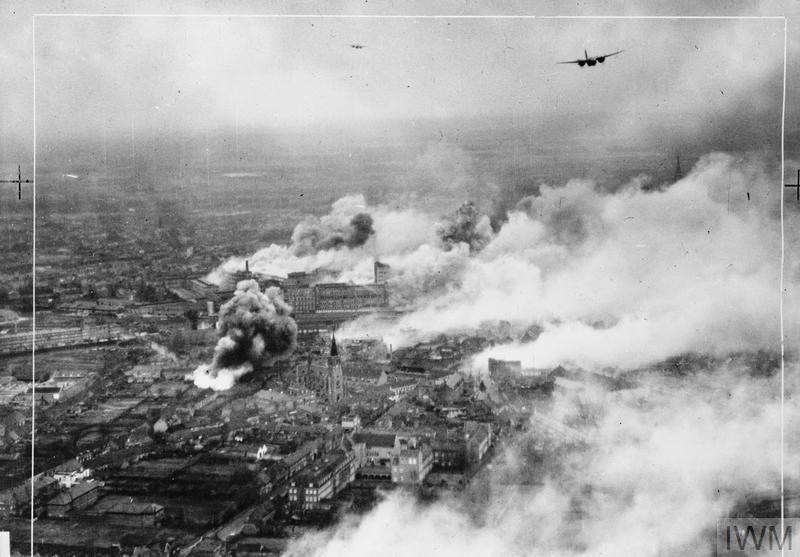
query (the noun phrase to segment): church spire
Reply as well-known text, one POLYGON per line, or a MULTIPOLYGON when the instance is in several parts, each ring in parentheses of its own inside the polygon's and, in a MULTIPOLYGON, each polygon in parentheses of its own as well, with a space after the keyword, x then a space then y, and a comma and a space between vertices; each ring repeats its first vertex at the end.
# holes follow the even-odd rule
POLYGON ((335 336, 332 335, 332 339, 330 349, 330 355, 327 363, 326 386, 327 396, 329 404, 339 404, 345 395, 345 384, 343 372, 339 355, 338 347, 335 340, 335 336))

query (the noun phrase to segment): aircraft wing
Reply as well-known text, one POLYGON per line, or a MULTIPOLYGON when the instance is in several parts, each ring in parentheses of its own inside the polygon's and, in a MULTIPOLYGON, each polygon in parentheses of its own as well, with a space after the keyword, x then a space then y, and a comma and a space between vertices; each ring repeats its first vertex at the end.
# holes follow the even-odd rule
POLYGON ((566 61, 558 62, 558 64, 566 64, 575 63, 586 62, 583 60, 575 60, 571 61, 566 61))
POLYGON ((616 55, 622 52, 624 52, 624 50, 620 50, 609 54, 605 54, 594 58, 606 58, 611 56, 616 55))

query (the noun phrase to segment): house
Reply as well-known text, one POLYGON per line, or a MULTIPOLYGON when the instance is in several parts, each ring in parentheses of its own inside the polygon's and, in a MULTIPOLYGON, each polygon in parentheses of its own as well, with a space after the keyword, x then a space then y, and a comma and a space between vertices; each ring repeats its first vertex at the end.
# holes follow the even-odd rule
POLYGON ((131 526, 140 528, 157 526, 163 521, 165 509, 162 505, 153 503, 137 502, 128 497, 112 496, 105 497, 99 501, 89 510, 84 514, 88 517, 101 520, 105 524, 123 526, 131 526))
POLYGON ((361 420, 360 415, 354 414, 352 415, 342 416, 341 425, 342 429, 346 431, 355 431, 361 428, 361 420))
POLYGON ((394 397, 398 397, 411 392, 417 387, 419 381, 414 379, 401 379, 391 383, 388 386, 394 397))
POLYGON ((66 491, 49 500, 46 505, 48 516, 52 517, 63 518, 67 517, 70 512, 74 510, 82 510, 88 507, 97 501, 100 493, 99 484, 93 481, 76 484, 66 491))
POLYGON ((236 542, 233 547, 233 554, 239 557, 259 557, 275 555, 276 557, 284 554, 288 544, 288 539, 282 538, 244 537, 236 542))
POLYGON ((315 443, 311 442, 307 442, 295 451, 284 458, 283 462, 289 470, 289 476, 292 476, 304 468, 305 468, 308 463, 315 458, 317 451, 317 447, 315 443))
POLYGON ((56 402, 61 398, 62 390, 63 390, 62 386, 51 382, 47 382, 35 386, 35 390, 30 391, 36 403, 47 403, 47 404, 56 402))
MULTIPOLYGON (((13 488, 0 492, 0 517, 5 516, 21 516, 29 513, 31 500, 30 479, 25 482, 13 488)), ((58 491, 59 487, 59 483, 49 476, 37 475, 33 481, 33 489, 34 513, 38 515, 40 511, 42 501, 47 500, 54 496, 58 491)))
POLYGON ((393 483, 404 484, 420 484, 430 472, 433 466, 433 452, 427 444, 421 444, 415 448, 401 449, 392 459, 391 471, 393 483))
POLYGON ((364 445, 365 462, 362 464, 373 466, 389 466, 398 444, 396 435, 392 433, 375 433, 362 431, 354 434, 352 439, 355 445, 364 445))
POLYGON ((4 406, 2 401, 0 401, 0 446, 6 439, 12 441, 19 438, 25 425, 26 417, 22 412, 9 406, 4 406))
POLYGON ((52 469, 50 474, 63 488, 70 488, 78 482, 88 479, 91 474, 91 470, 85 468, 77 459, 74 458, 52 469))
POLYGON ((492 433, 491 424, 471 421, 465 423, 464 429, 464 433, 466 444, 466 454, 469 465, 476 465, 482 460, 492 444, 492 433))
POLYGON ((467 460, 467 450, 466 443, 462 440, 455 440, 437 439, 432 442, 434 464, 438 469, 453 470, 464 470, 467 460))

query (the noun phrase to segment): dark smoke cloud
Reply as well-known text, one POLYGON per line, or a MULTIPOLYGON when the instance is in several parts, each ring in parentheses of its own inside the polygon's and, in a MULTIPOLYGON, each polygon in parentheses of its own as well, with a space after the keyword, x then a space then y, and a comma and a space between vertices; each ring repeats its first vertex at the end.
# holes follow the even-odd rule
POLYGON ((296 347, 297 329, 295 321, 290 317, 291 307, 283 301, 279 288, 269 288, 262 293, 257 282, 252 279, 239 282, 233 298, 221 307, 217 327, 219 338, 214 353, 214 358, 210 366, 200 366, 194 372, 192 377, 196 385, 202 388, 210 387, 216 390, 228 389, 240 377, 253 370, 254 366, 267 365, 289 354, 296 347))
POLYGON ((313 216, 308 216, 295 227, 292 236, 292 252, 298 256, 310 255, 322 250, 337 249, 343 247, 354 248, 364 245, 374 233, 372 216, 364 212, 359 212, 348 218, 354 208, 352 204, 359 200, 363 201, 362 196, 344 197, 335 203, 332 212, 321 219, 313 216))
POLYGON ((492 232, 489 217, 480 213, 472 202, 467 202, 459 207, 453 214, 443 220, 437 227, 437 234, 444 247, 451 248, 461 243, 467 244, 472 252, 478 252, 488 244, 492 237, 492 232))
POLYGON ((508 215, 522 199, 529 197, 536 197, 540 195, 540 190, 541 184, 533 178, 512 176, 510 178, 506 176, 504 181, 500 183, 496 189, 496 194, 492 202, 491 215, 491 222, 493 231, 496 232, 508 221, 508 215))
POLYGON ((351 247, 356 247, 364 244, 374 232, 373 225, 373 220, 372 216, 366 213, 359 213, 353 217, 350 223, 352 229, 352 233, 350 237, 351 247))

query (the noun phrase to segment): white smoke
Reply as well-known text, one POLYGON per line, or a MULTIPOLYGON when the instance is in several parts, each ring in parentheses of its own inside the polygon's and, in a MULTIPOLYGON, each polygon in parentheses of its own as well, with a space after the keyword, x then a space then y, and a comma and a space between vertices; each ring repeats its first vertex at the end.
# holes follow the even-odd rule
MULTIPOLYGON (((703 351, 721 355, 732 350, 773 348, 777 340, 780 263, 779 189, 775 186, 777 173, 759 156, 715 153, 703 157, 685 178, 660 191, 644 192, 639 177, 611 194, 598 192, 590 180, 572 180, 562 187, 542 186, 539 196, 521 200, 500 229, 478 251, 463 243, 441 242, 442 221, 417 209, 396 210, 387 206, 369 206, 361 196, 349 196, 336 205, 331 214, 342 214, 341 223, 354 212, 366 212, 373 216, 374 234, 361 246, 325 250, 299 257, 289 247, 273 245, 251 256, 251 269, 280 276, 292 271, 322 269, 331 279, 363 283, 372 281, 372 266, 376 258, 391 266, 390 289, 394 298, 409 312, 393 324, 368 319, 347 325, 345 333, 383 336, 395 345, 447 331, 475 331, 488 322, 507 320, 520 330, 537 323, 545 331, 534 343, 496 347, 482 357, 512 357, 539 368, 567 362, 589 368, 615 367, 634 368, 686 351, 703 351)), ((790 236, 798 227, 796 211, 786 215, 790 236)), ((238 260, 222 266, 229 270, 242 268, 238 260)), ((788 280, 796 280, 797 273, 787 273, 788 280)))
POLYGON ((199 389, 211 389, 215 391, 222 391, 230 389, 239 379, 253 370, 252 365, 248 362, 237 366, 225 368, 221 370, 214 370, 213 364, 202 364, 193 371, 189 378, 199 389))
MULTIPOLYGON (((252 272, 284 277, 291 272, 306 272, 321 270, 338 279, 362 283, 370 282, 373 277, 372 265, 375 259, 402 256, 429 242, 435 242, 435 219, 423 213, 412 209, 395 210, 384 206, 369 206, 363 195, 349 195, 335 202, 330 213, 320 219, 313 217, 306 219, 316 226, 321 226, 330 232, 348 227, 351 219, 360 212, 372 216, 372 233, 363 244, 355 246, 342 244, 318 250, 296 249, 296 244, 283 245, 273 244, 262 249, 247 258, 232 257, 206 277, 217 285, 223 283, 226 275, 231 275, 243 269, 246 259, 252 272)), ((297 226, 306 229, 310 226, 305 221, 297 226)))
POLYGON ((610 366, 635 367, 686 351, 698 350, 721 354, 740 349, 774 348, 777 342, 780 262, 780 226, 774 214, 779 199, 774 177, 761 162, 717 153, 703 158, 689 176, 661 192, 647 193, 631 187, 611 196, 596 192, 588 181, 572 181, 562 188, 543 187, 534 214, 515 212, 485 250, 468 259, 455 287, 403 318, 397 328, 433 333, 456 329, 477 329, 485 321, 500 320, 542 324, 546 331, 531 345, 495 348, 484 356, 513 356, 539 368, 568 362, 590 368, 610 366), (574 202, 580 210, 566 209, 574 202))

